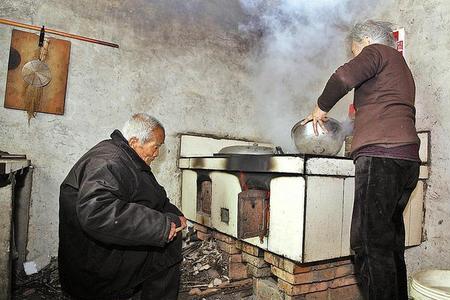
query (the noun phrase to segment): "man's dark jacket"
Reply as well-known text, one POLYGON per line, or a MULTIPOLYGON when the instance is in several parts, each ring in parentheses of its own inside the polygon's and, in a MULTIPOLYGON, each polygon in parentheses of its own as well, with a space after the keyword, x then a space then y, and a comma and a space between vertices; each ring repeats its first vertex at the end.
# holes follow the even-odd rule
POLYGON ((171 222, 181 225, 178 216, 182 214, 169 200, 163 187, 159 185, 150 168, 129 145, 120 132, 116 130, 111 135, 111 140, 102 141, 86 153, 73 167, 60 187, 59 236, 59 270, 62 289, 73 296, 86 299, 108 299, 133 288, 149 276, 181 261, 181 244, 167 241, 171 222))

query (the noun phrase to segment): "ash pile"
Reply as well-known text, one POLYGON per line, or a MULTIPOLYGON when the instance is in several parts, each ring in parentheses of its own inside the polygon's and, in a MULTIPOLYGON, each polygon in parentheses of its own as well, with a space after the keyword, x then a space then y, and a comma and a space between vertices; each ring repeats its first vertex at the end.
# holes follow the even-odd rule
POLYGON ((12 299, 15 300, 40 300, 38 299, 47 300, 71 300, 68 297, 63 295, 59 281, 57 258, 52 257, 50 263, 44 268, 38 272, 27 276, 24 272, 14 272, 13 276, 12 293, 12 299))
POLYGON ((225 252, 220 251, 214 239, 210 239, 202 241, 198 239, 192 227, 190 226, 183 246, 183 261, 181 267, 181 280, 179 300, 184 299, 212 299, 216 300, 241 299, 252 299, 252 279, 233 281, 227 276, 228 272, 228 256, 225 252))

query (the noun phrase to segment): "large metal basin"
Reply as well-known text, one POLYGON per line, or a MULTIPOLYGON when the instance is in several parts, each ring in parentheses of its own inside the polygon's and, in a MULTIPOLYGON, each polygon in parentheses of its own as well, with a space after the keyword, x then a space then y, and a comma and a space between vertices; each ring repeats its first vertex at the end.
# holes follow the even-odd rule
POLYGON ((345 136, 343 128, 339 121, 332 118, 330 118, 324 124, 327 131, 326 133, 318 124, 318 135, 316 136, 313 129, 313 122, 311 121, 304 125, 301 125, 301 121, 294 125, 291 131, 291 136, 299 152, 305 154, 332 156, 336 155, 342 147, 345 136))

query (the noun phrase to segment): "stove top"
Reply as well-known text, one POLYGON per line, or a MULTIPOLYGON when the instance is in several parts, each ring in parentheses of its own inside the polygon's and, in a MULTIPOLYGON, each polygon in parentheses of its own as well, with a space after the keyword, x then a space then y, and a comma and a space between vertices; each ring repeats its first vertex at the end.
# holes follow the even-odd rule
POLYGON ((183 169, 193 169, 212 170, 234 172, 254 172, 275 173, 312 174, 340 176, 353 176, 354 172, 354 168, 352 159, 345 157, 336 157, 300 154, 266 154, 262 155, 240 154, 222 154, 218 153, 211 156, 183 158, 179 159, 179 167, 183 169))
POLYGON ((218 153, 214 153, 213 156, 201 156, 197 158, 203 158, 220 157, 224 158, 237 157, 245 157, 249 159, 255 158, 256 159, 264 157, 299 157, 304 159, 317 158, 334 159, 351 160, 351 158, 339 156, 329 156, 321 155, 309 154, 295 153, 273 154, 244 154, 238 153, 228 154, 218 153))

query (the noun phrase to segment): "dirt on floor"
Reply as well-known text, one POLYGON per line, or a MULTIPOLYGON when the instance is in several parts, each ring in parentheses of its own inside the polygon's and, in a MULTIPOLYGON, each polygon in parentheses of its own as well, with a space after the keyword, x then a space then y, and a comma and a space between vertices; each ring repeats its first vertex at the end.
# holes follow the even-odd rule
MULTIPOLYGON (((251 279, 243 280, 234 282, 227 277, 228 271, 228 258, 223 252, 219 251, 216 244, 213 240, 205 241, 201 241, 197 239, 195 234, 188 234, 183 245, 183 255, 184 259, 181 266, 182 273, 179 297, 179 300, 201 299, 210 300, 221 300, 252 299, 252 286, 251 279)), ((19 272, 14 272, 12 282, 12 300, 69 300, 71 299, 63 295, 59 281, 57 259, 52 257, 50 264, 37 273, 27 276, 23 271, 19 272)))
POLYGON ((49 265, 48 265, 37 273, 28 276, 22 271, 18 272, 14 272, 12 282, 12 300, 39 300, 43 299, 60 300, 71 300, 63 295, 59 282, 57 258, 52 258, 49 265))
POLYGON ((208 241, 198 241, 188 244, 184 249, 184 260, 182 264, 182 275, 179 299, 243 299, 252 295, 252 283, 251 279, 242 280, 233 282, 228 276, 228 258, 226 254, 218 250, 217 245, 213 239, 208 241))

